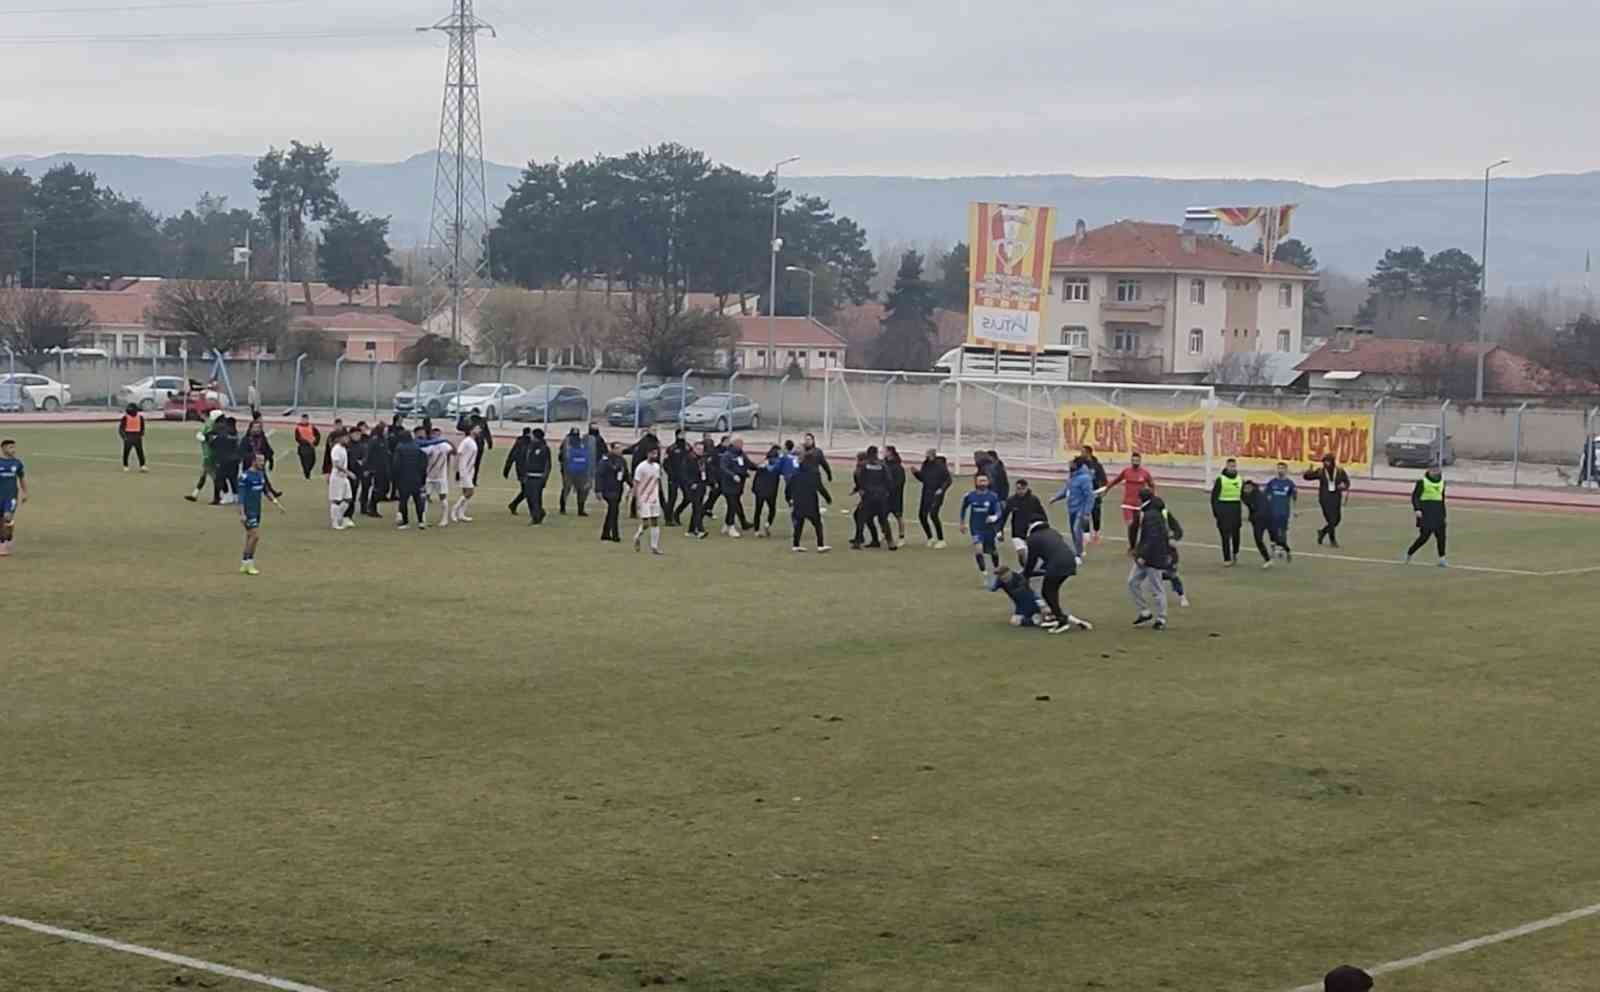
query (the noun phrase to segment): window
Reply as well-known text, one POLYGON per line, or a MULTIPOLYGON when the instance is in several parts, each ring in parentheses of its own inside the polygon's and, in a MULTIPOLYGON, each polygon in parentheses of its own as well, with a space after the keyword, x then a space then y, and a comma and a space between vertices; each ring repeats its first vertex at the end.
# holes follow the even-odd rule
POLYGON ((1139 332, 1125 329, 1118 329, 1113 332, 1112 339, 1112 350, 1119 353, 1133 354, 1139 351, 1139 332))
POLYGON ((377 342, 372 340, 365 341, 365 351, 369 353, 375 353, 377 349, 377 342))
POLYGON ((1294 287, 1292 283, 1281 283, 1278 290, 1279 304, 1280 308, 1292 308, 1294 304, 1294 287))
POLYGON ((1198 328, 1194 328, 1189 332, 1188 341, 1188 353, 1191 355, 1198 355, 1202 353, 1204 349, 1204 333, 1202 329, 1198 328))
POLYGON ((1289 330, 1284 329, 1277 332, 1277 350, 1280 352, 1288 352, 1291 348, 1291 334, 1289 330))
POLYGON ((1189 298, 1191 304, 1204 305, 1206 301, 1206 281, 1203 279, 1191 279, 1189 289, 1189 298))
POLYGON ((1142 283, 1138 280, 1127 279, 1129 280, 1118 280, 1116 288, 1116 296, 1117 302, 1129 303, 1139 301, 1142 294, 1142 283))
POLYGON ((1060 343, 1066 346, 1077 349, 1088 349, 1088 328, 1080 325, 1066 325, 1061 328, 1060 335, 1060 343))
POLYGON ((1067 302, 1087 302, 1089 298, 1089 280, 1085 278, 1064 278, 1062 288, 1062 299, 1067 302))

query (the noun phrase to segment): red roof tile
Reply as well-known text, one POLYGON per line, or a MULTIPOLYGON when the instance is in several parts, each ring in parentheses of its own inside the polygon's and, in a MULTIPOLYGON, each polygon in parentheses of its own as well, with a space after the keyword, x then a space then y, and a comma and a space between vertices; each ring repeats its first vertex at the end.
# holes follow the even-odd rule
POLYGON ((1053 248, 1052 269, 1119 269, 1223 272, 1245 275, 1266 274, 1313 279, 1313 274, 1292 265, 1275 260, 1264 268, 1260 255, 1231 246, 1219 238, 1201 235, 1186 236, 1178 226, 1125 220, 1086 231, 1080 241, 1075 235, 1057 240, 1053 248))
MULTIPOLYGON (((1446 345, 1414 339, 1398 339, 1359 335, 1345 347, 1334 341, 1313 353, 1297 366, 1297 371, 1315 373, 1344 371, 1383 375, 1416 375, 1423 364, 1446 353, 1446 345)), ((1592 386, 1543 366, 1494 344, 1479 345, 1471 342, 1459 346, 1460 359, 1475 361, 1481 349, 1484 354, 1485 392, 1503 395, 1561 395, 1594 393, 1592 386)))
MULTIPOLYGON (((803 317, 779 317, 770 322, 774 342, 777 347, 844 348, 848 343, 844 337, 819 322, 803 317)), ((744 316, 730 318, 738 328, 737 345, 744 347, 765 347, 768 341, 769 321, 766 316, 744 316)))
POLYGON ((294 323, 314 326, 325 331, 347 333, 378 331, 420 337, 423 332, 421 328, 395 316, 381 312, 347 311, 331 315, 299 315, 294 318, 294 323))

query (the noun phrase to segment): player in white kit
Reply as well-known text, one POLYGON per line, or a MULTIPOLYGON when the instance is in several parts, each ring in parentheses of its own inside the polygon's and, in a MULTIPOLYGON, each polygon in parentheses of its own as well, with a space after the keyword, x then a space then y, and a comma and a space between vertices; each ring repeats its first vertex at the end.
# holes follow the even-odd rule
POLYGON ((456 450, 457 480, 460 486, 462 494, 454 506, 449 509, 448 520, 459 522, 473 522, 469 514, 470 502, 474 495, 479 447, 478 434, 479 429, 477 425, 470 425, 456 450))
MULTIPOLYGON (((425 492, 427 501, 438 500, 443 510, 439 526, 447 526, 450 518, 449 491, 449 463, 454 451, 449 441, 444 438, 442 429, 434 427, 424 449, 426 460, 425 492)), ((422 520, 418 529, 427 527, 426 514, 427 506, 425 502, 422 520)))
POLYGON ((353 499, 351 475, 346 447, 348 436, 346 432, 340 431, 332 436, 330 453, 331 467, 328 478, 328 496, 332 529, 341 530, 354 527, 354 523, 345 516, 346 505, 353 499))
POLYGON ((633 470, 633 494, 640 520, 633 542, 636 552, 641 549, 641 539, 647 526, 650 532, 650 546, 653 555, 661 555, 660 546, 661 520, 663 513, 661 506, 662 473, 659 447, 653 447, 647 452, 646 460, 633 470))

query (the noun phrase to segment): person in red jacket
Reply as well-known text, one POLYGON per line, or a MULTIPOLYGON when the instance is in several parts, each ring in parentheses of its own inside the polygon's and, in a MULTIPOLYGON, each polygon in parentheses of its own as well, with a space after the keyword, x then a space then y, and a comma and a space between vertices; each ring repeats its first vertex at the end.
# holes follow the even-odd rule
POLYGON ((1147 489, 1154 494, 1156 487, 1154 479, 1150 472, 1142 467, 1142 455, 1138 452, 1133 452, 1130 457, 1130 465, 1108 481, 1096 493, 1097 497, 1120 483, 1124 486, 1124 492, 1121 502, 1121 507, 1125 524, 1130 524, 1139 515, 1141 490, 1147 489))

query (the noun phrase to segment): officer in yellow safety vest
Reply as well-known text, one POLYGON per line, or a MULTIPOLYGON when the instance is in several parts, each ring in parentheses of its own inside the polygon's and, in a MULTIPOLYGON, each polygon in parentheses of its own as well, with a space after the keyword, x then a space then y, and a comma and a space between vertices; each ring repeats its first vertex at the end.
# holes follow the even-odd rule
POLYGON ((1406 552, 1405 562, 1409 563, 1415 553, 1425 545, 1430 538, 1435 539, 1438 555, 1438 567, 1448 567, 1446 552, 1446 486, 1439 466, 1434 466, 1427 471, 1414 487, 1411 499, 1419 535, 1406 552))
POLYGON ((1219 534, 1224 565, 1231 568, 1236 562, 1240 547, 1242 524, 1242 489, 1244 480, 1239 476, 1236 459, 1228 458, 1220 475, 1214 481, 1210 496, 1211 507, 1219 534))

